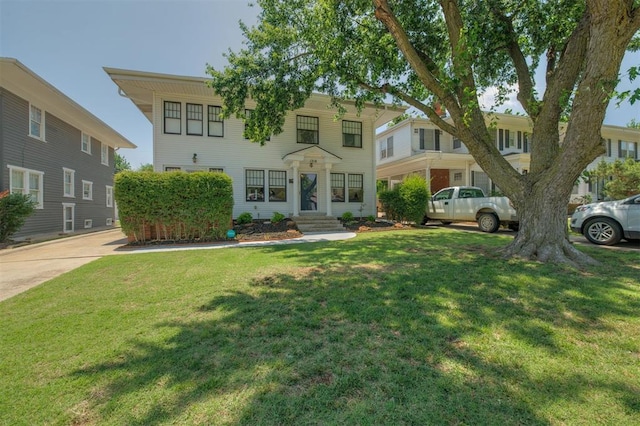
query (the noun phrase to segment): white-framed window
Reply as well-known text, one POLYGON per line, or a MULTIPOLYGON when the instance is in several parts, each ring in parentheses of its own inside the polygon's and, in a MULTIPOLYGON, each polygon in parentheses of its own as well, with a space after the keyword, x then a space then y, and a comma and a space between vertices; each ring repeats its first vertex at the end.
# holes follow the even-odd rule
POLYGON ((101 164, 108 166, 109 164, 109 148, 107 144, 103 143, 101 143, 101 164))
POLYGON ((223 109, 219 106, 208 105, 208 136, 215 137, 224 137, 224 122, 220 115, 223 109))
POLYGON ((332 202, 345 202, 345 175, 342 173, 331 173, 330 177, 331 183, 331 194, 332 202))
POLYGON ((362 123, 360 122, 343 120, 342 124, 343 142, 343 147, 353 147, 362 148, 362 123))
POLYGON ((246 201, 264 201, 264 170, 245 170, 246 197, 246 201))
POLYGON ((72 198, 75 197, 74 191, 74 187, 75 171, 67 168, 63 168, 63 196, 72 198))
POLYGON ((109 208, 113 207, 113 187, 108 185, 106 187, 106 207, 110 207, 109 208))
POLYGON ((43 172, 38 171, 15 166, 8 165, 10 180, 9 184, 11 193, 19 193, 32 196, 30 197, 37 202, 36 209, 43 209, 43 172))
POLYGON ((363 174, 348 174, 348 202, 363 202, 363 174))
POLYGON ((283 202, 287 201, 287 172, 278 170, 269 170, 269 202, 283 202))
POLYGON ((440 151, 440 131, 437 129, 431 129, 419 128, 419 150, 431 150, 440 151))
POLYGON ((85 229, 92 228, 92 219, 85 219, 84 222, 84 227, 85 229))
POLYGON ((92 200, 93 198, 93 182, 89 181, 82 180, 83 196, 82 195, 83 200, 92 200))
POLYGON ((91 139, 90 135, 86 134, 87 133, 82 132, 81 137, 81 151, 87 153, 87 154, 91 154, 91 139))
POLYGON ((75 203, 62 203, 63 209, 63 232, 67 233, 69 232, 73 232, 75 228, 74 229, 75 211, 75 203))
POLYGON ((164 170, 165 172, 180 171, 182 170, 181 167, 173 166, 165 166, 164 170))
POLYGON ((164 134, 181 134, 181 102, 164 101, 164 134))
POLYGON ((45 112, 33 104, 29 104, 29 136, 45 141, 45 112))
POLYGON ((462 177, 463 173, 461 172, 455 172, 454 175, 454 181, 458 182, 461 181, 462 181, 462 177))
POLYGON ((187 135, 203 136, 203 106, 200 104, 196 104, 186 103, 187 129, 187 135))
POLYGON ((638 144, 635 142, 631 142, 619 140, 618 143, 619 148, 618 153, 619 158, 627 158, 638 159, 637 154, 638 150, 637 148, 638 144))
POLYGON ((303 116, 298 115, 296 118, 297 128, 297 143, 312 144, 319 144, 319 117, 303 116))
POLYGON ((380 158, 383 159, 388 158, 393 156, 394 146, 394 139, 392 135, 385 140, 381 141, 380 150, 380 158))

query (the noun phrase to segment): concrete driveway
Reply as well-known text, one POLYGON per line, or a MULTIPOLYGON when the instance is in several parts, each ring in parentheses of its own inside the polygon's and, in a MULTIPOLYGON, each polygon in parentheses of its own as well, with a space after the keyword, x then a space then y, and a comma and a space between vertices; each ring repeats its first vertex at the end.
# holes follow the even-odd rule
POLYGON ((106 255, 113 254, 117 248, 127 243, 127 239, 119 228, 79 235, 11 249, 0 250, 0 302, 55 277, 106 255))

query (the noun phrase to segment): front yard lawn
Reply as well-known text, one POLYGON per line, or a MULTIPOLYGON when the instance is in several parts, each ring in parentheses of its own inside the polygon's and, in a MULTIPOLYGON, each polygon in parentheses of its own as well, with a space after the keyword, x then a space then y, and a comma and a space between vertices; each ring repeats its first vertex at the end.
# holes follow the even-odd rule
POLYGON ((0 425, 91 424, 135 425, 176 424, 256 425, 260 424, 519 425, 547 425, 640 424, 640 267, 637 253, 582 247, 604 264, 585 273, 560 266, 499 259, 494 252, 511 237, 434 228, 361 234, 354 239, 339 242, 110 256, 91 263, 0 304, 0 425))

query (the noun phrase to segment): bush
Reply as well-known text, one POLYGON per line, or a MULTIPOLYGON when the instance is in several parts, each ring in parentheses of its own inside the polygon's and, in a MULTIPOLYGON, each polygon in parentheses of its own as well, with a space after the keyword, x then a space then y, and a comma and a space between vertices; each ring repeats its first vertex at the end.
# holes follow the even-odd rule
POLYGON ((375 222, 376 219, 374 215, 370 215, 368 216, 367 217, 367 221, 371 222, 375 222))
POLYGON ((398 221, 406 221, 420 223, 424 216, 430 195, 427 186, 426 181, 423 177, 416 175, 407 176, 404 181, 393 189, 388 191, 384 191, 379 194, 379 199, 388 218, 398 221))
POLYGON ((354 220, 354 216, 353 213, 349 212, 344 212, 341 217, 342 221, 346 223, 351 222, 354 220))
POLYGON ((280 222, 285 219, 285 217, 282 213, 276 212, 274 212, 272 217, 271 220, 272 223, 276 224, 280 222))
POLYGON ((35 210, 36 203, 29 195, 14 193, 10 193, 8 190, 0 193, 0 242, 7 242, 11 236, 21 228, 26 220, 35 210))
POLYGON ((252 214, 248 212, 245 212, 240 214, 236 220, 236 223, 239 225, 247 224, 252 222, 253 220, 252 214))
POLYGON ((151 239, 154 232, 157 239, 171 240, 220 239, 224 237, 232 218, 233 198, 231 177, 223 174, 210 172, 198 172, 194 173, 178 172, 167 173, 123 171, 115 176, 115 198, 118 204, 122 230, 136 241, 146 241, 148 232, 151 239), (154 231, 148 231, 152 226, 154 231))

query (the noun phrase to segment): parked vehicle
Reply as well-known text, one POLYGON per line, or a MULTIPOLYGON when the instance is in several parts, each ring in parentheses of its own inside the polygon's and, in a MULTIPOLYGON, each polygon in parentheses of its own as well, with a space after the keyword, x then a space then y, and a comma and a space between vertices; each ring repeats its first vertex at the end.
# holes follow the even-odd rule
POLYGON ((582 234, 592 243, 602 245, 612 245, 617 243, 623 238, 629 240, 640 239, 640 194, 622 200, 594 203, 579 206, 572 215, 570 225, 572 230, 582 234))
POLYGON ((438 220, 445 224, 449 224, 453 222, 463 222, 476 221, 481 231, 492 233, 497 231, 501 225, 506 226, 514 230, 518 230, 518 221, 517 214, 507 197, 487 197, 481 188, 466 186, 447 187, 434 194, 428 204, 424 222, 431 220, 438 220))

